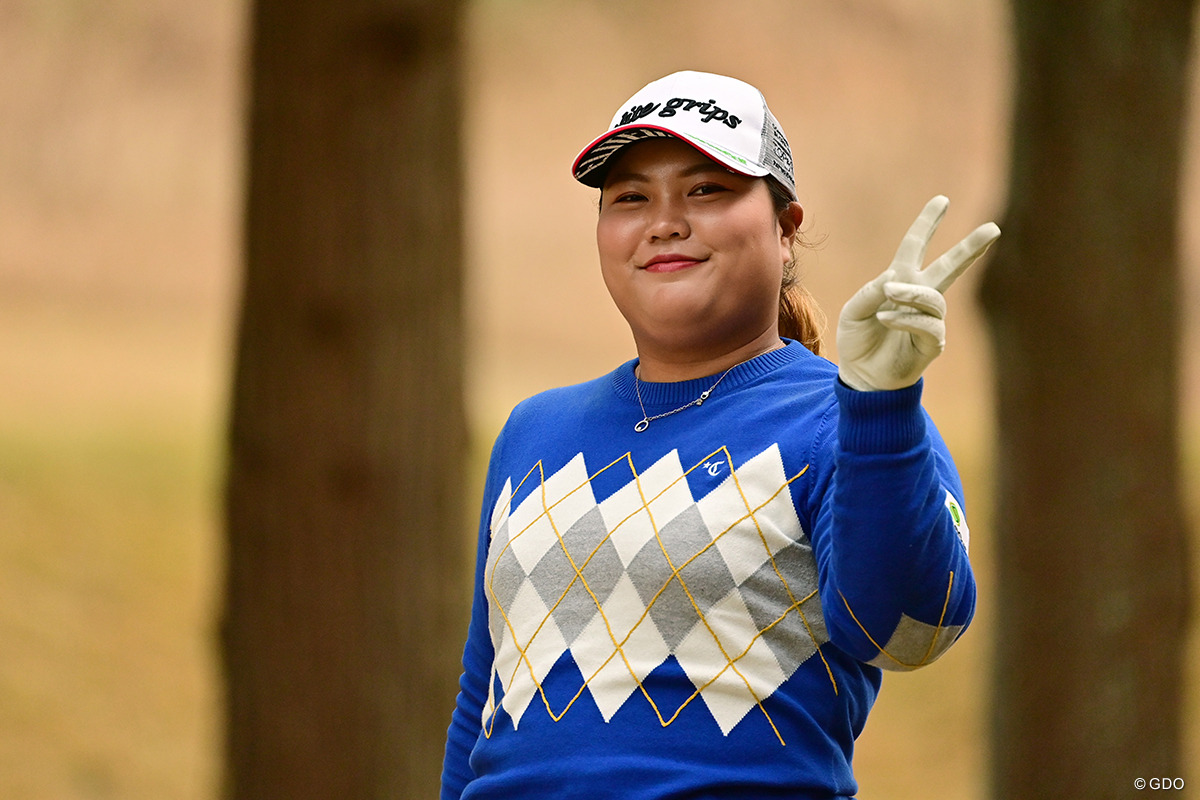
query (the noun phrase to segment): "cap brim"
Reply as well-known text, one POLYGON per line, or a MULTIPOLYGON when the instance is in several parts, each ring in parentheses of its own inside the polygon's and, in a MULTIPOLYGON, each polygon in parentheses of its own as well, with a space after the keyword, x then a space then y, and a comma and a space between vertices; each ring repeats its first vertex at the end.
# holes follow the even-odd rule
POLYGON ((753 177, 764 177, 770 174, 767 168, 732 154, 704 140, 663 127, 636 123, 615 128, 598 137, 586 146, 575 159, 572 169, 573 176, 585 185, 597 188, 602 187, 613 157, 625 147, 631 144, 653 138, 675 138, 690 145, 707 157, 735 173, 753 177))

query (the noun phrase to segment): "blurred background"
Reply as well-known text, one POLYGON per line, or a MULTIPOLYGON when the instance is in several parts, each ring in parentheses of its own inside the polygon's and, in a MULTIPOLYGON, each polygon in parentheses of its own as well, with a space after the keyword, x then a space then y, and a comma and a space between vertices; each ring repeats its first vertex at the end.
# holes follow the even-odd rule
MULTIPOLYGON (((240 270, 247 6, 242 0, 0 0, 0 798, 215 798, 219 789, 222 721, 214 632, 220 601, 222 459, 240 270)), ((590 379, 632 356, 632 341, 600 282, 594 251, 595 192, 573 182, 568 169, 578 149, 605 128, 616 106, 647 81, 679 68, 733 73, 762 89, 791 140, 811 248, 802 256, 806 280, 831 318, 854 289, 885 266, 907 225, 930 196, 944 192, 953 202, 932 249, 943 249, 1004 208, 1011 53, 1006 8, 1002 0, 751 0, 741 3, 614 0, 473 0, 466 17, 466 224, 469 348, 468 395, 476 479, 495 432, 515 401, 549 386, 590 379)), ((928 373, 926 402, 960 463, 966 485, 982 603, 973 631, 935 667, 909 675, 890 675, 860 746, 857 763, 863 798, 984 797, 989 647, 996 613, 988 602, 993 541, 989 534, 991 413, 989 352, 974 297, 979 275, 969 273, 951 291, 950 347, 928 373)), ((1200 129, 1194 123, 1185 190, 1186 343, 1183 394, 1188 493, 1196 516, 1200 485, 1200 129)), ((1200 703, 1192 687, 1188 713, 1200 724, 1200 703)), ((1200 763, 1200 736, 1191 736, 1190 763, 1200 763)))

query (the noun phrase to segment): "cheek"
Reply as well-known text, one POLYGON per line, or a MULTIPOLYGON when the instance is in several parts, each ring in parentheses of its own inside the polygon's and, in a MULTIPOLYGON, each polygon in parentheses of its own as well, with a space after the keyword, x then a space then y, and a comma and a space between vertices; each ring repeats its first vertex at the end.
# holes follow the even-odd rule
POLYGON ((620 308, 621 307, 628 269, 627 265, 631 256, 627 242, 627 232, 620 226, 602 218, 597 225, 596 234, 597 252, 602 279, 610 295, 620 308))
POLYGON ((630 243, 631 239, 630 224, 602 213, 597 223, 596 234, 597 249, 602 263, 629 258, 631 251, 630 243))
POLYGON ((782 282, 783 266, 787 259, 788 254, 776 229, 759 226, 749 225, 743 229, 743 235, 729 241, 729 248, 739 254, 739 259, 748 279, 757 279, 769 282, 782 282))
POLYGON ((761 315, 777 315, 784 270, 784 264, 777 238, 761 230, 741 243, 744 247, 738 270, 738 278, 730 288, 730 300, 739 304, 745 313, 753 315, 757 319, 761 315))

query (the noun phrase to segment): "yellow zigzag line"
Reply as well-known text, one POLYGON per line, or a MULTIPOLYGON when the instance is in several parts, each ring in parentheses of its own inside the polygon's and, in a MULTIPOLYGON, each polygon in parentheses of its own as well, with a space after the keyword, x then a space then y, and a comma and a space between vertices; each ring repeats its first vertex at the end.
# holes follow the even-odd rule
POLYGON ((839 594, 851 618, 871 643, 880 653, 899 666, 908 669, 916 669, 926 665, 935 649, 939 637, 944 629, 944 620, 948 610, 948 606, 952 592, 954 572, 950 570, 946 595, 941 613, 928 649, 919 662, 912 664, 901 661, 886 650, 883 646, 879 645, 858 619, 844 595, 839 588, 839 594))
MULTIPOLYGON (((516 671, 524 663, 549 715, 556 721, 562 718, 598 674, 619 654, 628 672, 664 727, 672 723, 689 703, 730 668, 739 676, 783 745, 783 739, 746 677, 735 666, 762 636, 785 618, 795 608, 824 664, 836 694, 837 684, 801 606, 815 595, 815 591, 800 599, 796 598, 771 553, 755 514, 778 497, 790 484, 807 472, 808 466, 787 481, 766 501, 752 509, 737 474, 727 447, 722 446, 708 455, 652 498, 647 500, 630 451, 599 470, 554 503, 547 503, 544 463, 540 459, 512 492, 501 516, 511 511, 512 501, 526 481, 536 472, 539 476, 543 512, 523 529, 510 536, 505 549, 544 517, 552 527, 559 544, 576 573, 523 647, 519 643, 513 623, 496 598, 494 590, 495 564, 487 582, 494 606, 499 610, 519 655, 519 660, 504 686, 511 686, 516 677, 516 671), (788 594, 791 605, 780 617, 754 636, 749 645, 738 655, 731 657, 703 614, 680 572, 731 530, 746 519, 752 519, 775 572, 788 594), (651 608, 673 580, 678 580, 694 609, 727 661, 726 666, 684 701, 669 719, 664 718, 662 712, 637 675, 624 650, 629 639, 645 620, 651 608), (641 616, 619 643, 600 601, 582 573, 603 544, 623 525, 643 511, 647 513, 663 555, 672 569, 672 574, 646 606, 641 616), (528 650, 557 607, 565 598, 577 579, 595 604, 614 647, 613 653, 583 683, 578 691, 557 715, 552 709, 528 655, 528 650), (695 470, 718 454, 724 454, 730 466, 732 477, 748 513, 731 524, 707 545, 681 565, 676 566, 671 562, 649 506, 695 470), (624 460, 637 484, 641 506, 621 520, 588 555, 582 564, 577 564, 563 540, 562 533, 550 513, 552 509, 583 488, 601 474, 624 460)), ((490 738, 498 709, 494 704, 485 735, 490 738)))

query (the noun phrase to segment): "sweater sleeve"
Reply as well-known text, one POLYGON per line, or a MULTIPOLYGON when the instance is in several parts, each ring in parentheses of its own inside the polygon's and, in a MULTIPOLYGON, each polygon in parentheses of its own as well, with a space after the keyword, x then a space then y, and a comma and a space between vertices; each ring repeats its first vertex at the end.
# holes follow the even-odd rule
POLYGON ((503 439, 503 432, 494 446, 486 482, 480 518, 472 611, 463 658, 463 672, 460 678, 460 689, 448 731, 440 794, 441 800, 457 800, 475 775, 470 763, 470 756, 481 733, 483 709, 488 697, 488 686, 494 654, 488 624, 488 608, 484 578, 490 538, 491 504, 498 493, 496 470, 503 439))
POLYGON ((920 404, 922 382, 903 390, 884 392, 857 392, 837 382, 838 419, 836 441, 832 445, 835 468, 818 506, 814 545, 819 565, 821 602, 832 642, 856 658, 887 670, 912 670, 932 662, 948 649, 968 625, 975 610, 975 584, 968 557, 961 484, 948 450, 920 404))

